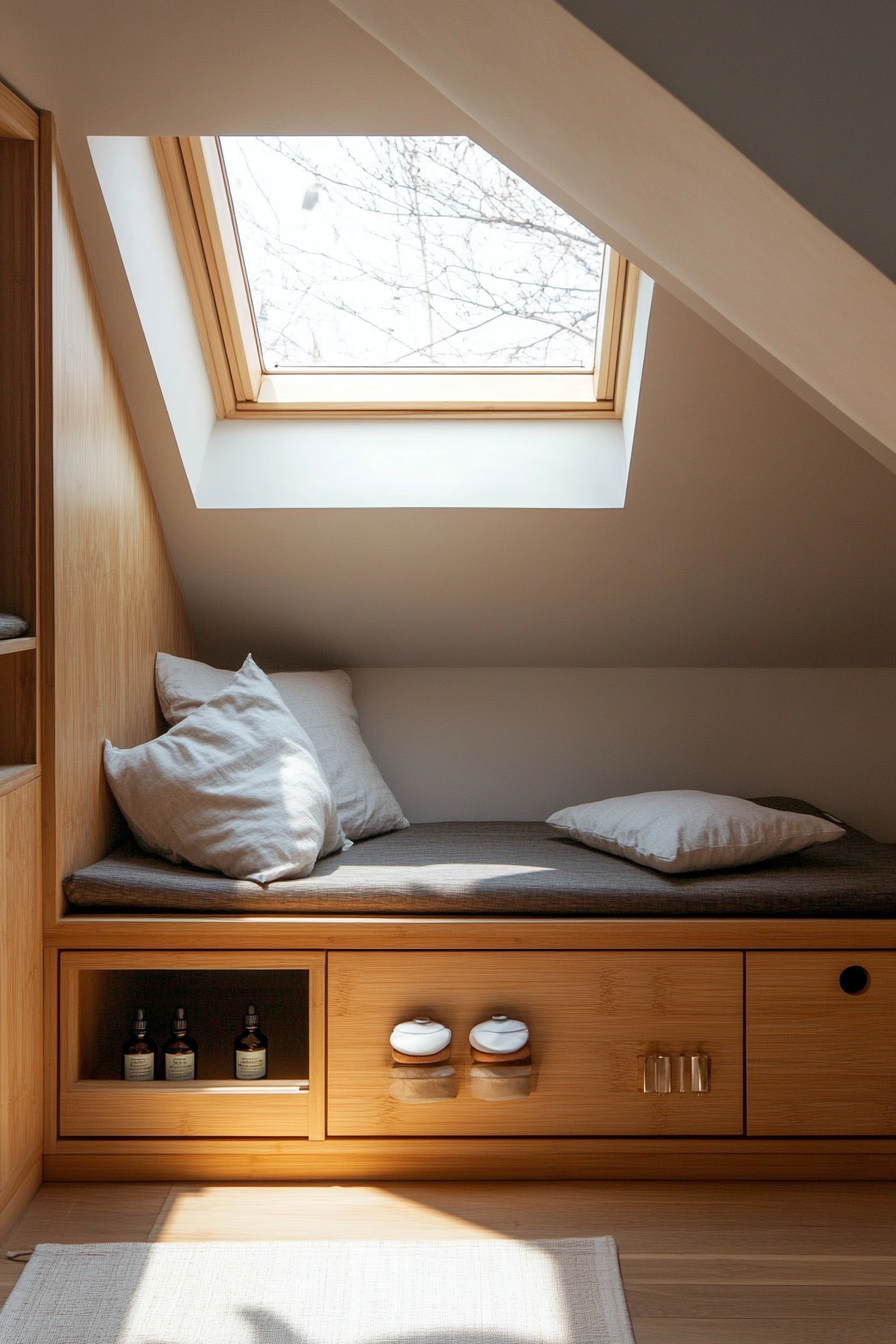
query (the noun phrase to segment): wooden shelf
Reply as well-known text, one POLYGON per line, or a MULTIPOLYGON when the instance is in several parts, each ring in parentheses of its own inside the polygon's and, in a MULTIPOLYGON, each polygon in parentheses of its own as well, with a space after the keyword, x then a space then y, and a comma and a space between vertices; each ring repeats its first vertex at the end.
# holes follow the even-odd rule
POLYGON ((35 764, 24 764, 22 765, 4 766, 0 767, 0 796, 13 792, 40 776, 40 767, 35 764))
POLYGON ((24 636, 26 637, 0 640, 0 656, 7 654, 13 654, 35 649, 36 647, 36 638, 32 636, 24 636))
POLYGON ((300 1094, 309 1092, 308 1079, 273 1079, 251 1080, 223 1079, 202 1079, 182 1082, 159 1080, 143 1082, 134 1081, 95 1079, 81 1079, 71 1084, 71 1091, 109 1091, 115 1093, 122 1091, 134 1091, 151 1093, 164 1092, 220 1095, 235 1092, 300 1094))

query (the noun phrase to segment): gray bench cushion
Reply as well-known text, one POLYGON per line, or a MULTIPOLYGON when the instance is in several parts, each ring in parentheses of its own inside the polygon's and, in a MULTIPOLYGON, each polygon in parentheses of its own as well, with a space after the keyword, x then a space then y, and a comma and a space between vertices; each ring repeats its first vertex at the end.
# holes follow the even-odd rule
MULTIPOLYGON (((564 839, 542 822, 450 822, 422 824, 360 842, 348 851, 320 861, 309 878, 271 883, 266 887, 187 867, 176 867, 128 845, 68 878, 63 887, 71 905, 79 909, 158 910, 216 913, 227 912, 360 915, 675 916, 896 917, 896 847, 878 842, 849 827, 844 838, 752 867, 711 873, 666 875, 564 839)), ((762 798, 755 801, 787 810, 819 812, 808 803, 784 798, 762 798)))

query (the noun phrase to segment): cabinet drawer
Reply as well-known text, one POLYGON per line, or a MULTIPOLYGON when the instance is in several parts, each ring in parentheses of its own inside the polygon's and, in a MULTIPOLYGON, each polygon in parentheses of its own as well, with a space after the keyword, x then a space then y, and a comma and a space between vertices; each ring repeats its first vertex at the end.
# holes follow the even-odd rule
POLYGON ((810 952, 747 953, 747 1072, 748 1134, 757 1136, 788 1135, 886 1135, 896 1133, 896 953, 886 951, 810 952), (846 992, 840 983, 844 970, 863 967, 869 978, 863 991, 858 973, 845 977, 846 987, 860 992, 846 992))
POLYGON ((603 952, 333 952, 328 962, 328 1133, 332 1135, 729 1135, 742 1133, 742 953, 661 953, 603 952), (398 1021, 425 1015, 452 1027, 451 1063, 459 1076, 455 1099, 415 1105, 389 1097, 391 1066, 389 1032, 398 1021), (473 1025, 499 1011, 525 1020, 530 1028, 535 1088, 529 1097, 505 1102, 481 1101, 470 1094, 468 1033, 473 1025), (689 1093, 644 1094, 639 1058, 647 1053, 699 1052, 712 1056, 712 1089, 706 1096, 689 1093))

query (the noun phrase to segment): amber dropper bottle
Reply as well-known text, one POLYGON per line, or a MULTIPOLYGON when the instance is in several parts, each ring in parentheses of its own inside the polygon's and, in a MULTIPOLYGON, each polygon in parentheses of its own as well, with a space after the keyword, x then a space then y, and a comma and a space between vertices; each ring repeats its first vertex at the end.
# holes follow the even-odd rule
POLYGON ((121 1076, 124 1081, 147 1082, 155 1079, 156 1052, 155 1044, 147 1035, 147 1023, 144 1008, 138 1007, 134 1009, 131 1034, 124 1045, 122 1055, 121 1076))
POLYGON ((188 1035, 188 1024, 184 1007, 178 1007, 172 1022, 172 1035, 164 1047, 164 1077, 166 1081, 188 1081, 198 1077, 198 1047, 194 1039, 188 1035))
POLYGON ((249 1004, 243 1019, 243 1032, 236 1037, 234 1044, 234 1078, 246 1080, 266 1078, 268 1066, 267 1049, 269 1040, 259 1029, 259 1016, 255 1004, 249 1004))

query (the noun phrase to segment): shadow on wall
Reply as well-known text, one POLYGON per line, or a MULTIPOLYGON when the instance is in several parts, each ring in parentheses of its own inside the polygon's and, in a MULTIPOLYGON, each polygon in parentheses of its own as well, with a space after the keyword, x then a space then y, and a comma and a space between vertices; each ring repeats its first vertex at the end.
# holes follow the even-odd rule
POLYGON ((696 788, 748 797, 778 795, 804 798, 882 840, 896 840, 896 669, 610 668, 362 668, 351 672, 364 738, 410 820, 542 820, 560 807, 604 797, 663 788, 696 788))

